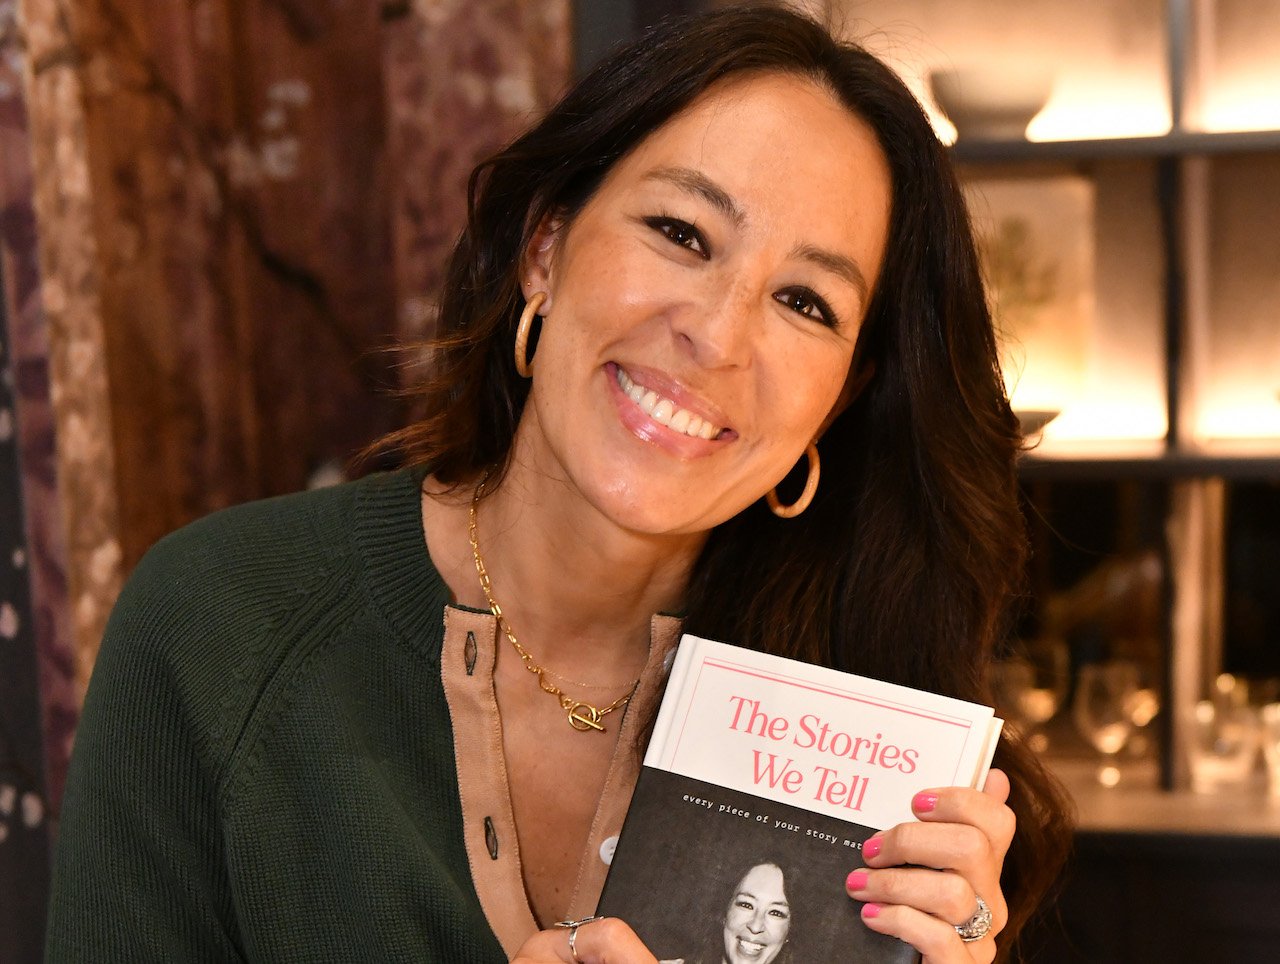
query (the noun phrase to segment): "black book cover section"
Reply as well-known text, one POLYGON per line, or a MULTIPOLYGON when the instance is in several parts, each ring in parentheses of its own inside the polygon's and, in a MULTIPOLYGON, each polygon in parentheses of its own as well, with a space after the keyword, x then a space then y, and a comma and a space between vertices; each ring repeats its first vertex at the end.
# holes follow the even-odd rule
POLYGON ((721 960, 750 960, 763 964, 809 964, 813 962, 857 962, 861 964, 911 964, 920 958, 913 948, 895 938, 873 932, 860 919, 860 903, 847 897, 843 883, 849 872, 863 866, 861 844, 876 831, 860 825, 647 766, 642 769, 596 913, 626 920, 661 962, 683 961, 687 964, 721 964, 721 960), (730 914, 738 886, 750 869, 763 863, 780 867, 789 919, 783 928, 776 917, 768 930, 745 932, 747 952, 731 957, 724 954, 744 925, 730 914))

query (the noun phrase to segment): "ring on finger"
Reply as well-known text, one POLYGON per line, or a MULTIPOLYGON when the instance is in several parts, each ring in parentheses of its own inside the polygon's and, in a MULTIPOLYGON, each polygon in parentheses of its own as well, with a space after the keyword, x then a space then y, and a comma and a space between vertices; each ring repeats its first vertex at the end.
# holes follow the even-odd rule
POLYGON ((598 915, 574 920, 557 921, 554 926, 568 930, 568 945, 572 959, 577 964, 584 964, 576 952, 576 940, 578 928, 587 924, 604 919, 598 915))
POLYGON ((975 895, 977 903, 977 908, 971 917, 962 923, 953 926, 962 941, 967 943, 980 940, 988 935, 992 927, 992 912, 981 896, 975 895))

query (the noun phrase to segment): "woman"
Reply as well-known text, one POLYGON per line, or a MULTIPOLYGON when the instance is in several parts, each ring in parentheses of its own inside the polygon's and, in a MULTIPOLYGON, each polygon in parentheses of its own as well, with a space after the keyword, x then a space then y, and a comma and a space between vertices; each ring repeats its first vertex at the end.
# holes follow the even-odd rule
MULTIPOLYGON (((967 698, 985 697, 984 665, 1002 630, 1023 547, 1015 489, 1016 423, 1004 395, 964 208, 943 151, 909 92, 877 61, 791 12, 732 10, 662 27, 596 69, 531 130, 472 177, 470 222, 452 257, 421 421, 388 440, 414 467, 322 492, 244 506, 189 526, 149 552, 116 608, 86 704, 66 801, 48 943, 51 960, 654 961, 623 921, 551 926, 592 913, 680 625, 693 632, 967 698)), ((872 838, 847 886, 869 928, 909 941, 931 962, 991 960, 997 932, 1016 933, 1061 861, 1064 830, 1059 801, 1032 759, 1010 744, 984 789, 921 788, 914 821, 872 838), (960 935, 984 900, 995 922, 989 933, 960 935)))
POLYGON ((737 882, 725 911, 721 929, 722 955, 721 964, 786 964, 784 954, 791 926, 791 908, 787 894, 784 872, 777 863, 760 863, 749 868, 737 882))
POLYGON ((792 959, 789 937, 792 926, 792 910, 786 872, 778 861, 767 860, 752 862, 732 875, 730 885, 717 903, 717 918, 704 950, 699 957, 660 962, 662 964, 788 964, 792 959))

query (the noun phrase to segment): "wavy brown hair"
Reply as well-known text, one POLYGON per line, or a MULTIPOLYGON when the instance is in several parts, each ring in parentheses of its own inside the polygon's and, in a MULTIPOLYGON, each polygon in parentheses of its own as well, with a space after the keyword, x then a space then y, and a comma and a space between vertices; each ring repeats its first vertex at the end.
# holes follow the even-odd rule
MULTIPOLYGON (((520 310, 519 265, 536 227, 549 213, 571 223, 615 162, 715 83, 748 72, 782 72, 811 79, 872 127, 889 163, 894 191, 886 256, 858 338, 857 355, 876 371, 865 390, 832 423, 819 442, 822 482, 810 508, 796 520, 778 520, 760 502, 711 532, 688 586, 686 628, 693 633, 967 699, 989 701, 987 666, 1009 627, 1009 609, 1019 592, 1026 548, 1015 470, 1022 437, 1006 397, 967 211, 948 157, 916 101, 892 71, 856 44, 838 41, 821 25, 784 9, 754 6, 667 21, 599 64, 529 131, 476 169, 469 183, 469 219, 451 257, 427 377, 413 391, 425 417, 382 441, 382 449, 429 468, 440 481, 459 485, 505 467, 529 387, 515 372, 511 345, 520 310)), ((1063 866, 1071 831, 1064 796, 1033 755, 1014 740, 1003 740, 996 761, 1011 777, 1018 832, 1004 868, 1010 920, 999 944, 1004 957, 1063 866)))

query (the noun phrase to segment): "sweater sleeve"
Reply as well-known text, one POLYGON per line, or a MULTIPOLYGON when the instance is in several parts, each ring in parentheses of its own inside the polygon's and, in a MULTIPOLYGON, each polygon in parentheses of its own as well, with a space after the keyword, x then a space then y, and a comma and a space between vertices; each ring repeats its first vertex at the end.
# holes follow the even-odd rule
POLYGON ((146 962, 241 961, 223 851, 217 790, 224 740, 209 723, 219 715, 215 697, 202 698, 199 677, 213 671, 212 656, 191 653, 190 641, 207 635, 195 627, 202 615, 180 560, 155 549, 130 582, 112 614, 85 703, 62 809, 46 946, 46 961, 146 962))

